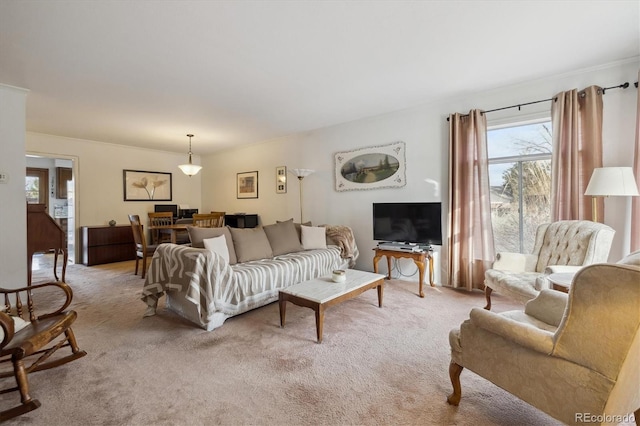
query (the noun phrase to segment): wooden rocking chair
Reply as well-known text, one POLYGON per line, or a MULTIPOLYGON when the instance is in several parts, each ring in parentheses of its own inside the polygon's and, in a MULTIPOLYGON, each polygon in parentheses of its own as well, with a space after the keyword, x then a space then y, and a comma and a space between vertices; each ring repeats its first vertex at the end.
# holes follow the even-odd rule
POLYGON ((0 371, 0 379, 14 376, 17 386, 0 390, 0 394, 19 391, 21 398, 21 404, 0 413, 0 422, 23 414, 38 408, 41 404, 37 399, 33 399, 29 392, 28 373, 53 368, 84 356, 87 352, 79 350, 71 325, 78 316, 74 310, 65 311, 72 301, 73 293, 70 287, 64 282, 51 282, 15 289, 0 288, 0 295, 4 295, 4 308, 0 313, 0 330, 3 334, 0 344, 0 363, 11 363, 13 368, 0 371), (60 308, 52 312, 36 316, 31 291, 50 286, 57 287, 63 291, 66 299, 60 308), (71 347, 71 354, 47 361, 55 351, 64 347, 71 347), (27 299, 25 307, 20 296, 25 293, 27 299), (29 366, 24 364, 28 357, 29 366), (37 355, 37 359, 31 357, 37 355))

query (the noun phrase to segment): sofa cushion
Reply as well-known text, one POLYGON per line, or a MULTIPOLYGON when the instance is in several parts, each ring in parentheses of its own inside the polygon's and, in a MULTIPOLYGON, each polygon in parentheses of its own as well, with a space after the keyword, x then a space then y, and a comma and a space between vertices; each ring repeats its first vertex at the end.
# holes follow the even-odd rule
POLYGON ((490 287, 499 294, 507 295, 524 303, 536 297, 539 292, 535 289, 536 283, 536 279, 541 275, 535 272, 524 272, 502 271, 494 269, 490 269, 485 272, 485 283, 491 282, 490 287))
POLYGON ((197 248, 205 248, 203 240, 206 238, 214 238, 224 234, 229 254, 229 264, 233 265, 237 263, 237 258, 233 239, 228 227, 206 228, 190 226, 187 226, 187 230, 190 238, 192 247, 197 248))
POLYGON ((247 262, 247 261, 271 258, 273 257, 273 251, 263 227, 257 227, 255 228, 229 228, 232 236, 238 263, 247 262))
POLYGON ((326 239, 326 229, 323 227, 317 227, 307 226, 301 225, 301 239, 302 245, 305 250, 314 249, 322 249, 327 248, 326 239))
MULTIPOLYGON (((13 320, 14 324, 14 333, 17 333, 30 324, 30 322, 24 320, 20 317, 11 315, 11 319, 13 320)), ((0 330, 0 341, 2 341, 5 336, 4 331, 1 327, 0 330)))
MULTIPOLYGON (((307 226, 312 226, 312 222, 310 221, 303 223, 295 223, 294 221, 294 224, 297 234, 299 240, 301 241, 301 227, 302 225, 307 226)), ((293 218, 287 220, 293 222, 293 218)), ((283 221, 276 221, 276 223, 280 223, 283 221)))
POLYGON ((210 238, 205 238, 203 241, 205 249, 209 250, 225 259, 229 263, 229 252, 228 247, 226 242, 226 238, 224 234, 220 235, 221 236, 210 238))
POLYGON ((640 266, 640 250, 636 250, 638 251, 633 252, 626 256, 624 258, 617 262, 618 264, 629 265, 640 266))
POLYGON ((263 228, 272 249, 274 256, 300 251, 302 250, 302 246, 292 219, 291 220, 270 225, 264 226, 263 228))

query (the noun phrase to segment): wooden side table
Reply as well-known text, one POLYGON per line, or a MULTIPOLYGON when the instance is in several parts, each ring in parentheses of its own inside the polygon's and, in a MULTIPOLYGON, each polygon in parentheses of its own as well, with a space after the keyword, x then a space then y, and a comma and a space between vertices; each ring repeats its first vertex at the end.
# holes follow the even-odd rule
POLYGON ((568 293, 570 287, 573 279, 576 274, 572 272, 570 273, 554 273, 547 276, 547 279, 550 281, 552 289, 563 292, 568 293))
POLYGON ((388 268, 388 279, 391 279, 391 258, 408 258, 413 259, 414 263, 417 265, 419 273, 419 293, 420 297, 424 297, 423 287, 425 267, 425 262, 428 258, 429 264, 429 280, 430 286, 434 287, 433 262, 433 256, 431 251, 427 250, 419 252, 409 252, 390 250, 386 250, 378 248, 374 248, 375 254, 373 261, 374 273, 378 273, 378 261, 382 256, 386 256, 388 268))

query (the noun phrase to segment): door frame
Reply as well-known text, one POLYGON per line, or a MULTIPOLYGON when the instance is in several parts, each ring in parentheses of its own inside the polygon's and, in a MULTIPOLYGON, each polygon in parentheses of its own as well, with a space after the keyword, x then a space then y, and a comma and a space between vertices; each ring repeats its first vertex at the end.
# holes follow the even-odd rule
POLYGON ((72 164, 71 166, 72 170, 73 186, 74 189, 73 210, 74 219, 73 226, 68 227, 70 231, 67 237, 69 249, 69 260, 74 263, 81 263, 81 233, 79 232, 80 226, 79 208, 80 198, 79 189, 80 185, 79 180, 79 157, 70 155, 33 151, 26 150, 24 156, 29 156, 45 158, 54 160, 58 159, 63 160, 70 160, 72 164))

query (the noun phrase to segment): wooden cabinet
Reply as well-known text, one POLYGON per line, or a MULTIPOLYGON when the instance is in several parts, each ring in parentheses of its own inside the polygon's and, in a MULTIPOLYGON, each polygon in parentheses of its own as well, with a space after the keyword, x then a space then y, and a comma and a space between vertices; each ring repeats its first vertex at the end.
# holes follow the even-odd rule
POLYGON ((82 227, 82 250, 83 264, 89 266, 99 264, 118 262, 135 259, 136 255, 132 229, 130 225, 102 226, 82 227))
POLYGON ((67 199, 67 182, 72 180, 72 169, 64 167, 56 167, 56 198, 61 199, 67 199))
POLYGON ((258 226, 258 214, 235 214, 233 215, 225 215, 225 225, 236 228, 254 228, 258 226))

